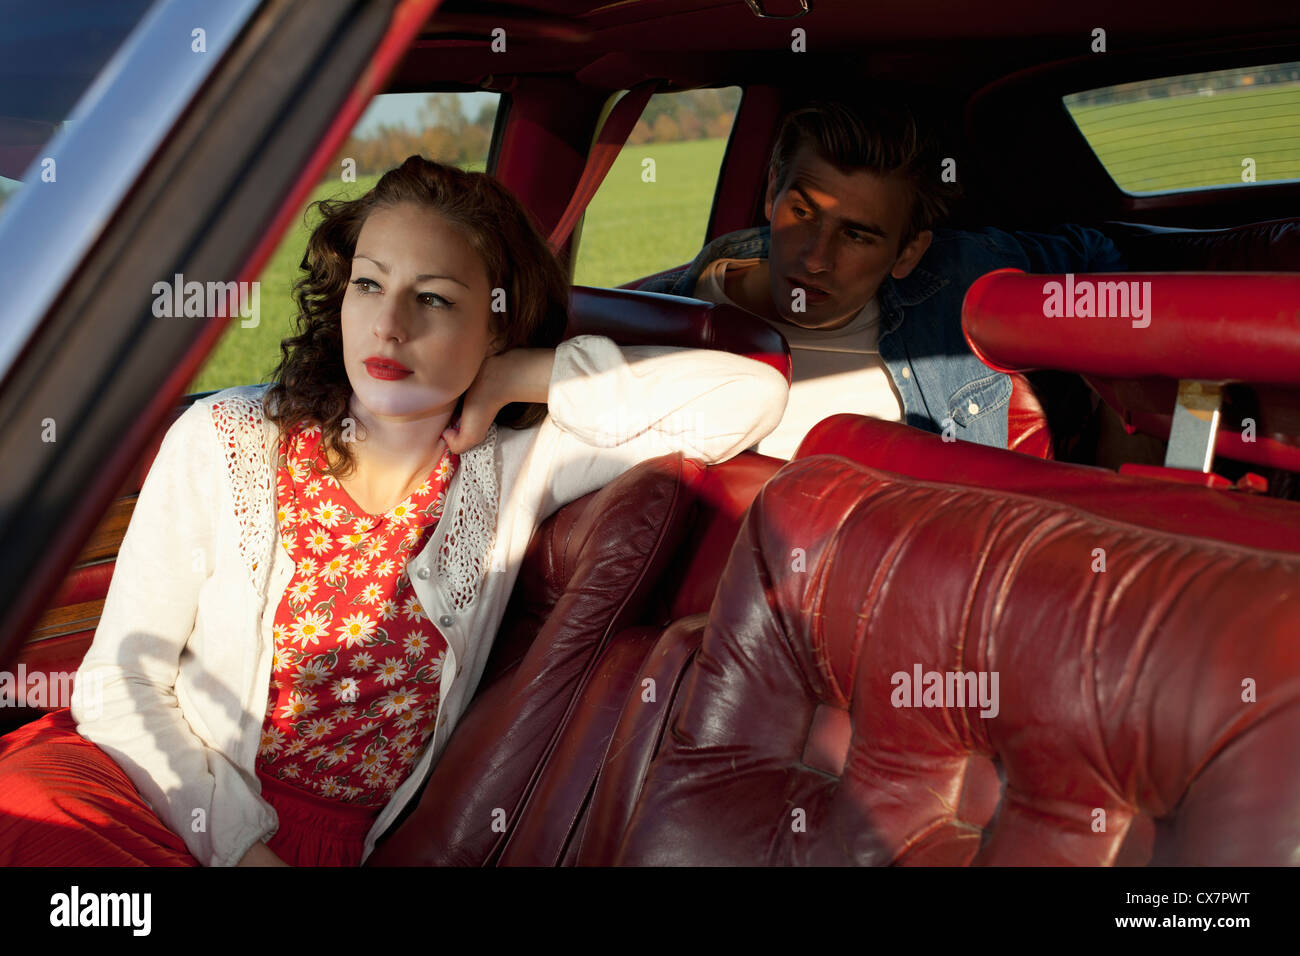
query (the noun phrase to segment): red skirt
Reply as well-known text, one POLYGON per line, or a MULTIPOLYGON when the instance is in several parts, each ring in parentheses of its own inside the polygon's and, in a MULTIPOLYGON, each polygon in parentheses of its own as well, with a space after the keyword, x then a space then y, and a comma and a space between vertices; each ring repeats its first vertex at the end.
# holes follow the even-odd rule
MULTIPOLYGON (((0 866, 198 866, 182 839, 161 823, 116 761, 77 733, 69 710, 65 707, 0 738, 0 866)), ((263 798, 277 810, 280 828, 267 845, 290 865, 359 866, 366 836, 379 810, 336 803, 260 775, 263 798)))

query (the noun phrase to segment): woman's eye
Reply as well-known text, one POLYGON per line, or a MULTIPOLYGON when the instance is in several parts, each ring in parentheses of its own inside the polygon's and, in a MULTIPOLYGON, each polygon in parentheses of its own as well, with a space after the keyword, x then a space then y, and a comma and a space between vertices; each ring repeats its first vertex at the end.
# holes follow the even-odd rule
POLYGON ((446 308, 455 304, 441 296, 433 293, 423 293, 420 297, 423 302, 427 305, 438 308, 446 308))
POLYGON ((367 294, 369 290, 364 286, 373 286, 377 288, 379 287, 374 281, 367 278, 360 278, 353 280, 351 284, 358 287, 358 291, 363 294, 367 294))

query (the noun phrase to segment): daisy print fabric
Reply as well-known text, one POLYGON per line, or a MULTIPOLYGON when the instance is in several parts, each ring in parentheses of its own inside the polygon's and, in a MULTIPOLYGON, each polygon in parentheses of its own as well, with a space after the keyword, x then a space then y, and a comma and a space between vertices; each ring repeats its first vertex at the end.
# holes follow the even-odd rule
POLYGON ((258 756, 258 771, 317 795, 364 807, 381 808, 409 773, 433 729, 447 644, 424 611, 404 569, 409 559, 419 552, 438 523, 459 457, 447 450, 423 484, 385 515, 366 514, 334 478, 323 473, 328 466, 318 424, 300 426, 279 447, 276 490, 281 543, 295 563, 295 572, 275 616, 272 678, 258 756))

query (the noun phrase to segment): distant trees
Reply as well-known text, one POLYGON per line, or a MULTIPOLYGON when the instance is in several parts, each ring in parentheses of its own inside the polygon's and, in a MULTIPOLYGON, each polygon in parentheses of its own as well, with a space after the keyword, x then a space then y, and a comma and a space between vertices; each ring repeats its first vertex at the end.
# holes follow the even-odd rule
POLYGON ((725 137, 729 134, 740 97, 740 89, 732 87, 720 89, 702 89, 652 96, 629 137, 629 144, 636 145, 655 142, 667 142, 725 137))
MULTIPOLYGON (((417 130, 400 125, 380 125, 364 136, 351 135, 345 142, 339 156, 355 159, 357 175, 379 174, 395 167, 413 153, 456 166, 483 161, 488 154, 496 111, 496 102, 485 103, 472 118, 465 114, 462 95, 453 93, 431 93, 417 116, 417 130)), ((628 140, 632 145, 727 137, 741 96, 738 87, 719 89, 703 89, 652 96, 628 140)), ((337 176, 337 165, 326 175, 337 176)))
POLYGON ((1220 71, 1195 73, 1176 77, 1139 81, 1073 94, 1068 98, 1074 106, 1104 105, 1216 92, 1254 86, 1278 84, 1292 84, 1300 82, 1300 63, 1288 63, 1272 66, 1239 68, 1220 71))
MULTIPOLYGON (((464 114, 462 97, 453 93, 436 93, 430 95, 418 115, 419 130, 397 125, 381 125, 364 137, 353 135, 346 140, 339 156, 350 157, 356 161, 358 175, 379 174, 397 166, 411 154, 419 154, 436 161, 454 165, 482 162, 487 157, 496 111, 496 103, 485 103, 472 120, 464 114)), ((336 168, 327 175, 337 176, 336 168)))

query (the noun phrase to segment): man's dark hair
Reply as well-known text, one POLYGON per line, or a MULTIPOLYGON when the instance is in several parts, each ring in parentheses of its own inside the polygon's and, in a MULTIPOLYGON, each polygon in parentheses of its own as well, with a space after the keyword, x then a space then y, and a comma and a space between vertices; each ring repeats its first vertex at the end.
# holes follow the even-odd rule
POLYGON ((912 190, 912 210, 899 242, 900 250, 921 232, 932 227, 947 217, 950 202, 958 195, 955 185, 941 181, 941 154, 936 140, 909 107, 884 105, 851 106, 841 101, 815 101, 788 114, 783 121, 771 156, 770 169, 775 173, 776 193, 785 188, 792 162, 801 145, 809 145, 819 157, 846 173, 864 169, 881 176, 900 172, 912 190))

